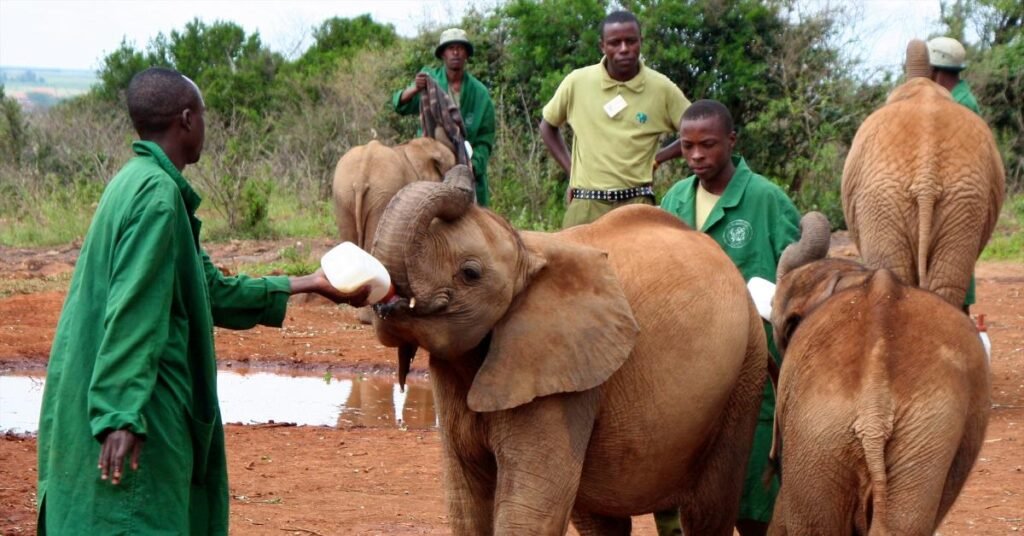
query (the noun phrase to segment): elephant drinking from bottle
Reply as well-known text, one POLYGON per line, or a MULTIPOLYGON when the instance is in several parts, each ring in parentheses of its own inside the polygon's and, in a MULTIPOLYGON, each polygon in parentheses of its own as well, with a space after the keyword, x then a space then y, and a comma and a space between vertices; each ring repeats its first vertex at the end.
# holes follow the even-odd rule
POLYGON ((554 233, 518 232, 494 212, 471 204, 470 170, 456 165, 443 183, 413 183, 398 193, 383 215, 372 252, 390 271, 399 297, 378 306, 374 324, 379 340, 399 351, 399 379, 402 383, 418 348, 426 349, 440 424, 449 515, 454 533, 476 535, 497 533, 564 534, 571 519, 581 534, 629 534, 630 516, 679 506, 686 534, 732 535, 768 361, 762 324, 737 269, 714 241, 659 209, 639 205, 621 208, 593 223, 554 233))

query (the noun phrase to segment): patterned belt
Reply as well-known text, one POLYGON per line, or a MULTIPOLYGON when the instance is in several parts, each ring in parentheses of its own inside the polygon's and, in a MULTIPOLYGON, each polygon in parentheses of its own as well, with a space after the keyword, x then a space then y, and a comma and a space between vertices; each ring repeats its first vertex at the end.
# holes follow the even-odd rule
POLYGON ((652 185, 649 184, 625 189, 609 190, 592 190, 576 188, 572 189, 572 199, 605 201, 612 202, 619 202, 639 197, 650 197, 653 201, 654 195, 652 185))

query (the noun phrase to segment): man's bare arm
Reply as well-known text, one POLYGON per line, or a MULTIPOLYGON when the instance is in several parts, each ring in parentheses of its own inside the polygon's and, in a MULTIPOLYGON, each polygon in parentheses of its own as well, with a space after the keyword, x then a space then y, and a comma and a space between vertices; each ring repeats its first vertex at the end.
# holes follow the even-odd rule
POLYGON ((559 129, 542 119, 539 125, 540 134, 549 151, 568 176, 571 174, 571 162, 569 153, 563 137, 559 129))

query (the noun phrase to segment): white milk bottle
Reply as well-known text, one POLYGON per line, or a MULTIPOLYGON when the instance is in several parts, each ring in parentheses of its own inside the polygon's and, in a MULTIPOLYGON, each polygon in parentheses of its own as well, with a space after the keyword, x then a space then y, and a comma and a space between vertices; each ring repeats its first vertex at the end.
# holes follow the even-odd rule
POLYGON ((394 292, 389 275, 385 267, 374 257, 351 242, 343 242, 330 250, 321 259, 321 265, 327 278, 331 284, 341 292, 351 293, 366 285, 370 285, 370 292, 367 300, 367 304, 374 304, 391 297, 394 292))
POLYGON ((765 279, 754 276, 747 283, 748 291, 752 297, 756 308, 761 317, 766 321, 771 321, 772 303, 776 288, 775 284, 765 279))

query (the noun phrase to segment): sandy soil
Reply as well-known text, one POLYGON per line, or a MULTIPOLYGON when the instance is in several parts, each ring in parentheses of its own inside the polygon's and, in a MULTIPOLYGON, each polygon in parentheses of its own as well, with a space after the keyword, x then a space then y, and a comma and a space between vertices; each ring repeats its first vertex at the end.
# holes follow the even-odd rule
MULTIPOLYGON (((228 426, 227 427, 232 534, 443 534, 450 533, 440 481, 440 442, 436 430, 404 430, 357 427, 228 426)), ((992 339, 993 410, 984 448, 963 493, 940 530, 940 534, 1006 534, 1024 529, 1024 367, 1024 265, 1005 263, 981 263, 977 269, 979 302, 973 311, 985 314, 992 339)), ((247 365, 394 374, 395 355, 377 342, 371 329, 357 324, 353 310, 317 300, 295 300, 290 308, 284 329, 259 328, 241 332, 217 330, 217 348, 220 361, 247 365)), ((0 370, 44 369, 64 293, 51 291, 0 298, 0 370)), ((0 530, 4 534, 35 533, 35 438, 9 436, 0 438, 0 530)), ((71 270, 78 251, 73 245, 49 250, 0 249, 0 281, 51 277, 71 270)), ((236 242, 208 246, 212 258, 230 271, 240 263, 274 259, 288 242, 236 242)), ((650 516, 635 518, 634 534, 655 535, 650 516)), ((833 248, 833 254, 852 254, 840 235, 833 248)), ((413 372, 425 373, 425 357, 415 360, 413 372)), ((326 251, 328 242, 314 243, 313 251, 326 251)))

